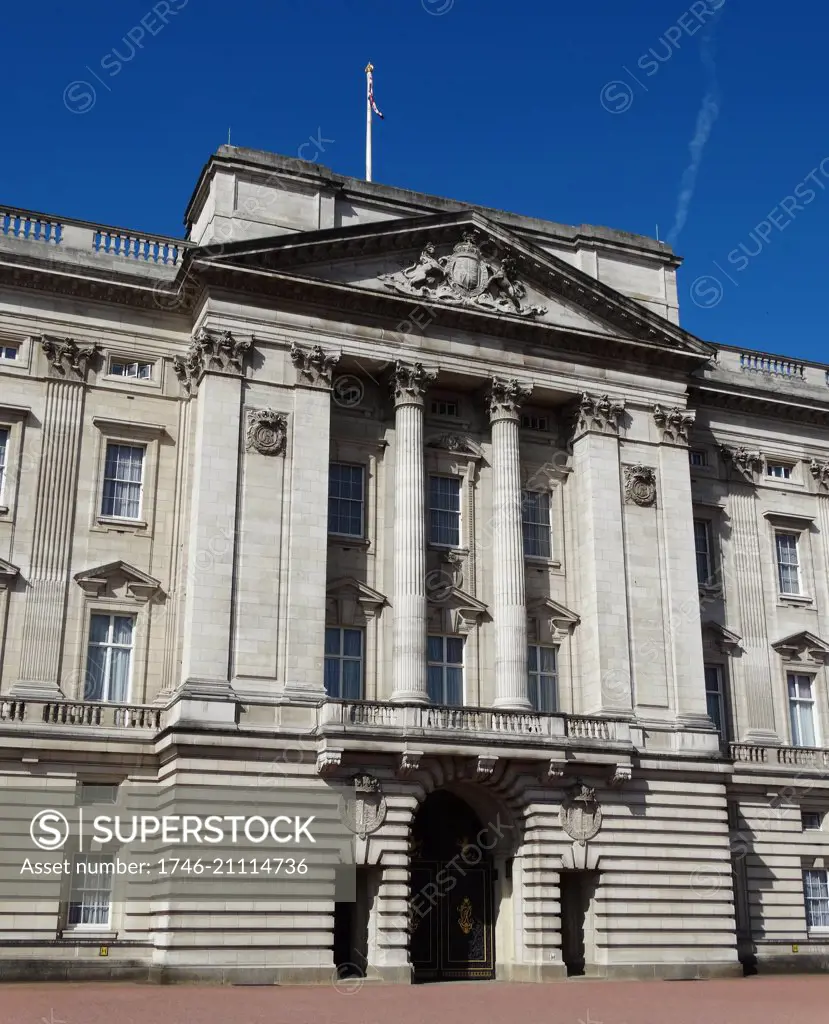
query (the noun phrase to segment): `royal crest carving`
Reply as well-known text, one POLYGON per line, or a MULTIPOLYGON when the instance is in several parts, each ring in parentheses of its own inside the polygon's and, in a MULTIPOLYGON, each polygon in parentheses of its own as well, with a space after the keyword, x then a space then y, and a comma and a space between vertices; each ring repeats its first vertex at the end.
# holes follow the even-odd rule
POLYGON ((267 456, 285 455, 287 444, 287 416, 272 409, 250 409, 247 415, 246 451, 252 450, 267 456))
POLYGON ((475 441, 465 435, 450 433, 442 433, 428 438, 425 443, 426 447, 439 449, 459 454, 469 458, 478 459, 483 457, 483 450, 475 441))
POLYGON ((517 379, 501 379, 492 377, 487 394, 487 402, 489 414, 492 419, 505 417, 516 418, 521 407, 530 396, 533 388, 521 385, 517 379))
POLYGON ((396 403, 421 402, 427 389, 437 378, 437 372, 425 369, 421 363, 407 364, 397 360, 390 378, 390 387, 392 395, 396 403))
POLYGON ((829 489, 829 461, 820 462, 814 459, 810 462, 810 471, 819 488, 829 489))
POLYGON ((294 343, 291 347, 290 355, 297 372, 298 382, 323 387, 332 387, 334 369, 340 359, 340 353, 327 354, 318 344, 309 349, 305 349, 294 343))
POLYGON ((627 503, 635 504, 641 507, 650 507, 655 505, 657 496, 656 479, 656 473, 654 469, 640 464, 634 465, 624 465, 625 491, 625 498, 627 503))
POLYGON ((570 838, 583 845, 598 834, 602 823, 602 812, 593 788, 580 783, 566 795, 560 811, 560 821, 562 829, 570 838))
POLYGON ((188 395, 194 395, 206 371, 241 375, 244 371, 245 360, 254 343, 252 338, 237 339, 230 331, 212 332, 202 327, 195 335, 185 356, 178 356, 173 359, 173 368, 175 373, 188 395))
POLYGON ((40 340, 42 348, 49 362, 51 369, 57 376, 84 379, 89 363, 96 358, 100 350, 100 345, 79 346, 72 338, 56 339, 43 336, 40 340))
POLYGON ((578 437, 587 432, 618 433, 621 418, 624 412, 625 406, 624 401, 612 399, 606 394, 595 396, 585 392, 581 394, 576 412, 576 424, 574 437, 578 437))
POLYGON ((753 481, 755 473, 761 471, 763 464, 763 459, 760 451, 752 451, 743 446, 732 448, 728 446, 721 446, 721 454, 724 461, 730 465, 747 480, 753 481))
POLYGON ((468 306, 472 305, 526 317, 536 317, 547 311, 543 306, 525 304, 526 286, 519 280, 514 259, 507 254, 498 261, 485 258, 480 247, 481 233, 467 230, 448 256, 438 257, 433 243, 427 244, 416 262, 394 274, 381 275, 380 279, 384 286, 399 294, 426 298, 468 306))
POLYGON ((653 416, 657 427, 661 429, 663 442, 675 444, 687 444, 689 440, 689 435, 695 421, 696 413, 676 407, 666 410, 656 403, 653 408, 653 416))
POLYGON ((383 825, 387 811, 387 803, 382 791, 379 779, 368 774, 360 773, 352 778, 352 792, 341 800, 340 815, 342 821, 350 831, 362 839, 375 832, 383 825))

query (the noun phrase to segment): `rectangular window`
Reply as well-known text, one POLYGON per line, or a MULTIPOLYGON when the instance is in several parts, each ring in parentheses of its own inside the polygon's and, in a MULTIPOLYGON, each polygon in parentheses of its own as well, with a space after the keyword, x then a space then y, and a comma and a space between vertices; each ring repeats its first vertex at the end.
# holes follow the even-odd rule
POLYGON ((707 708, 708 714, 717 729, 722 741, 727 740, 727 724, 723 682, 723 673, 720 665, 707 665, 704 667, 707 708))
POLYGON ((780 594, 800 594, 799 564, 798 557, 798 538, 797 534, 777 533, 775 536, 780 594))
POLYGON ((432 400, 430 406, 431 414, 443 417, 458 417, 459 410, 457 401, 439 400, 432 400))
POLYGON ((528 430, 535 431, 545 432, 549 430, 549 417, 528 414, 521 417, 521 427, 528 430))
POLYGON ((813 692, 812 677, 805 675, 789 673, 788 678, 788 690, 791 726, 792 744, 799 747, 816 747, 815 705, 813 692))
POLYGON ((772 478, 789 480, 792 476, 793 466, 789 464, 779 463, 767 462, 766 467, 766 475, 772 478))
POLYGON ((536 645, 530 645, 528 649, 528 668, 529 698, 535 711, 550 713, 556 712, 558 708, 557 687, 556 648, 536 645))
POLYGON ((527 557, 551 558, 550 496, 548 492, 522 491, 522 519, 524 554, 527 557))
POLYGON ((463 656, 464 642, 462 638, 447 636, 428 636, 428 692, 430 700, 435 704, 447 706, 463 706, 463 656))
POLYGON ((324 684, 327 695, 335 699, 352 700, 360 700, 363 696, 364 632, 360 629, 334 627, 325 629, 325 670, 324 684))
POLYGON ((127 377, 141 379, 152 379, 153 362, 127 362, 119 360, 111 360, 109 373, 115 376, 127 377))
POLYGON ((106 451, 103 496, 101 513, 103 516, 136 520, 140 518, 144 459, 145 449, 141 447, 109 442, 106 451))
POLYGON ((11 345, 5 343, 0 346, 0 359, 8 361, 17 361, 19 354, 19 346, 11 345))
POLYGON ((2 502, 5 486, 9 432, 7 428, 0 427, 0 504, 2 502))
POLYGON ((84 695, 84 700, 117 703, 127 703, 129 697, 133 646, 134 618, 129 616, 93 614, 91 618, 84 695))
POLYGON ((702 450, 689 450, 689 462, 691 467, 705 467, 707 463, 706 451, 702 450))
POLYGON ((328 533, 362 538, 364 534, 364 470, 363 466, 332 463, 329 469, 328 533))
POLYGON ((433 544, 456 548, 460 546, 460 518, 461 480, 457 477, 429 476, 429 541, 433 544))
POLYGON ((808 930, 829 928, 829 877, 826 870, 807 870, 803 872, 806 919, 808 930))
POLYGON ((802 830, 822 830, 823 815, 818 812, 805 811, 801 813, 802 830))
POLYGON ((713 576, 713 570, 711 552, 711 523, 707 520, 694 520, 694 527, 695 547, 698 583, 704 585, 710 584, 713 576))
POLYGON ((76 855, 73 862, 67 924, 72 927, 89 927, 108 928, 110 924, 112 888, 114 869, 114 858, 98 855, 76 855))

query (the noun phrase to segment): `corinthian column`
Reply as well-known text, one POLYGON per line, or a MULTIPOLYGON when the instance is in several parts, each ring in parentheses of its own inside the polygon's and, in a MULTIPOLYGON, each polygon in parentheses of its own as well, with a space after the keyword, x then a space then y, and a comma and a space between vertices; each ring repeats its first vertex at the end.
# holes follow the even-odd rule
POLYGON ((493 497, 493 570, 494 588, 493 611, 495 627, 496 656, 495 660, 496 692, 494 707, 515 710, 526 710, 532 708, 528 696, 527 653, 527 622, 522 524, 519 439, 519 408, 529 396, 532 389, 523 387, 515 380, 503 381, 493 377, 488 395, 492 440, 493 497))
POLYGON ((427 679, 425 497, 423 451, 423 410, 425 389, 438 376, 432 371, 426 371, 420 363, 409 365, 397 361, 391 382, 395 405, 395 468, 393 677, 392 702, 428 702, 427 679))

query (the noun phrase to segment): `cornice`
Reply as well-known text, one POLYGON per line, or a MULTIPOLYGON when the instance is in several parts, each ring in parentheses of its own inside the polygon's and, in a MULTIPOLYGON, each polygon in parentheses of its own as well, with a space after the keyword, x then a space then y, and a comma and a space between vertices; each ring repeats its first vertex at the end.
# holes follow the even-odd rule
POLYGON ((693 380, 689 386, 689 405, 727 409, 761 416, 824 426, 829 424, 829 393, 825 405, 807 395, 789 397, 781 393, 773 394, 760 394, 736 389, 723 384, 703 383, 693 380))

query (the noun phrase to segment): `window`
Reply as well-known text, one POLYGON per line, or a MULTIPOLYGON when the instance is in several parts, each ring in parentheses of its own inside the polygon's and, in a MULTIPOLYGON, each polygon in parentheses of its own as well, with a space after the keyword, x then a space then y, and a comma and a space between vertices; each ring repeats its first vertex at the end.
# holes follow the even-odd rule
POLYGON ((70 927, 89 927, 108 928, 110 923, 111 900, 114 865, 113 858, 102 856, 76 855, 73 861, 73 866, 67 922, 70 927))
POLYGON ((459 413, 458 405, 457 401, 439 400, 432 400, 430 406, 431 414, 443 417, 458 417, 459 413))
POLYGON ((91 618, 84 695, 84 700, 123 703, 127 702, 130 689, 134 626, 134 619, 130 616, 93 614, 91 618))
POLYGON ((788 687, 792 740, 793 746, 804 747, 817 747, 816 736, 813 689, 811 676, 789 673, 788 678, 788 687))
POLYGON ((528 430, 544 432, 549 431, 549 420, 547 416, 529 415, 522 415, 521 420, 521 427, 528 430))
POLYGON ((461 706, 463 702, 463 639, 458 637, 442 636, 428 636, 428 692, 430 700, 435 704, 453 706, 461 706))
POLYGON ((705 467, 707 464, 707 458, 705 450, 689 450, 689 462, 691 467, 705 467))
POLYGON ((694 527, 695 547, 698 583, 702 585, 709 585, 713 576, 713 570, 711 552, 711 523, 706 520, 694 520, 694 527))
POLYGON ((130 377, 140 379, 152 379, 153 362, 126 362, 119 360, 111 360, 109 373, 114 376, 130 377))
POLYGON ((331 463, 329 472, 328 532, 332 534, 360 537, 364 536, 364 470, 362 466, 331 463))
POLYGON ((535 645, 529 645, 528 652, 529 698, 535 711, 551 713, 557 711, 557 684, 556 651, 555 647, 547 647, 535 645))
POLYGON ((793 466, 789 464, 769 462, 766 463, 766 475, 772 478, 788 480, 792 478, 793 466))
POLYGON ((6 472, 9 432, 8 428, 0 427, 0 501, 3 500, 6 472))
POLYGON ((780 594, 800 594, 799 566, 798 557, 798 538, 797 534, 777 533, 775 536, 780 594))
POLYGON ((8 361, 17 361, 19 354, 19 346, 18 346, 5 343, 0 346, 0 359, 8 361))
POLYGON ((707 709, 708 715, 711 719, 723 741, 727 739, 727 724, 723 683, 723 674, 721 666, 715 665, 706 665, 704 669, 707 709))
POLYGON ((461 482, 458 477, 429 476, 429 542, 434 544, 456 548, 460 546, 460 504, 461 482))
POLYGON ((102 508, 101 515, 118 518, 140 519, 144 455, 146 450, 141 447, 109 442, 106 451, 102 508))
POLYGON ((324 683, 327 694, 334 699, 361 700, 363 693, 363 633, 362 629, 344 628, 326 628, 325 639, 325 674, 324 683))
POLYGON ((522 491, 522 518, 524 553, 528 557, 551 558, 550 499, 549 493, 544 492, 522 491))
POLYGON ((822 830, 823 815, 818 812, 805 811, 801 813, 802 830, 822 830))
POLYGON ((829 928, 829 877, 826 870, 808 870, 803 872, 806 919, 808 929, 824 929, 829 928))

